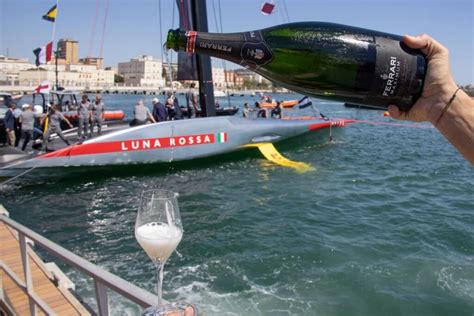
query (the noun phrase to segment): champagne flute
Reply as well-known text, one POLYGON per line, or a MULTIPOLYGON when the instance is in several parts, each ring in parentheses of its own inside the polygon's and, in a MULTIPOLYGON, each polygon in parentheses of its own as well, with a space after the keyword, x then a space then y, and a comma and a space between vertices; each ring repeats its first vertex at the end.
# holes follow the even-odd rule
POLYGON ((135 237, 140 245, 151 259, 155 266, 157 274, 157 291, 158 301, 157 305, 149 308, 144 311, 143 315, 163 315, 168 312, 177 310, 172 304, 163 304, 162 295, 163 267, 167 260, 176 248, 182 238, 183 230, 177 199, 178 194, 167 190, 157 189, 145 191, 142 194, 135 224, 135 237))

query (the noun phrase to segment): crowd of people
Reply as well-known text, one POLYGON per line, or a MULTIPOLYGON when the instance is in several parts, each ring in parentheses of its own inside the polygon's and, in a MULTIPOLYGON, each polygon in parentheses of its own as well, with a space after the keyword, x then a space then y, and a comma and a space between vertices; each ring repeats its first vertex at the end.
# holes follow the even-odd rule
MULTIPOLYGON (((64 135, 61 126, 62 122, 72 129, 71 117, 67 118, 61 111, 60 107, 55 104, 49 104, 47 113, 41 114, 42 110, 37 112, 31 104, 24 104, 20 110, 15 103, 10 103, 4 118, 4 122, 6 133, 6 144, 13 147, 17 147, 26 152, 32 152, 33 139, 41 139, 42 151, 49 151, 50 136, 55 133, 67 145, 71 144, 64 135)), ((151 112, 141 99, 134 105, 133 117, 130 126, 136 126, 144 124, 183 119, 185 115, 189 118, 196 117, 200 109, 198 105, 198 96, 192 84, 186 95, 187 106, 184 114, 175 93, 168 91, 165 96, 164 104, 156 97, 152 99, 152 110, 151 112)), ((105 106, 101 96, 97 95, 94 101, 89 100, 88 94, 84 94, 77 106, 76 112, 77 120, 77 142, 80 143, 102 133, 102 125, 104 120, 105 106)))
POLYGON ((251 118, 251 112, 256 112, 256 118, 276 118, 280 119, 283 118, 283 105, 282 101, 278 101, 262 99, 264 103, 271 103, 271 104, 275 103, 274 107, 262 107, 260 102, 256 101, 253 108, 249 107, 248 103, 244 103, 244 105, 242 113, 244 118, 251 118))
MULTIPOLYGON (((66 145, 70 144, 69 140, 64 136, 61 126, 62 121, 70 128, 74 127, 69 119, 65 117, 56 104, 49 104, 47 113, 42 113, 42 108, 37 112, 32 104, 23 104, 20 110, 15 103, 10 103, 4 117, 4 121, 6 138, 6 144, 13 147, 17 147, 26 152, 32 152, 34 148, 34 140, 39 139, 42 146, 41 151, 49 151, 50 136, 55 133, 66 145)), ((83 142, 86 138, 91 138, 96 127, 97 135, 101 135, 102 129, 102 123, 104 119, 105 106, 100 95, 97 95, 94 101, 90 102, 87 95, 83 95, 81 101, 77 107, 77 118, 78 122, 77 133, 79 143, 83 142)))
MULTIPOLYGON (((184 118, 184 115, 180 106, 178 99, 172 91, 167 91, 164 104, 156 97, 152 99, 152 110, 151 112, 141 99, 136 104, 134 108, 133 115, 133 119, 130 123, 130 126, 136 126, 143 125, 149 123, 154 123, 173 120, 180 120, 184 118)), ((196 117, 196 111, 194 111, 195 107, 191 111, 189 107, 187 113, 189 118, 196 117)))

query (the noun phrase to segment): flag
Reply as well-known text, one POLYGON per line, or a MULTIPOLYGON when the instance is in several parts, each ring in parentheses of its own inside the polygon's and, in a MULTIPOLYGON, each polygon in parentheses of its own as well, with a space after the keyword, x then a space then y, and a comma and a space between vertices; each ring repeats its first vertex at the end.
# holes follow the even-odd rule
POLYGON ((218 143, 228 142, 227 141, 227 133, 225 132, 219 132, 221 133, 217 134, 217 139, 218 143))
POLYGON ((56 17, 57 13, 57 5, 54 5, 42 18, 45 20, 52 22, 55 22, 56 17))
POLYGON ((49 81, 42 81, 39 86, 34 90, 35 92, 36 93, 49 94, 50 86, 50 85, 49 81))
POLYGON ((312 105, 312 103, 311 99, 307 96, 304 97, 300 100, 298 102, 299 109, 302 109, 312 105))
POLYGON ((41 64, 45 64, 50 61, 51 61, 52 53, 52 42, 49 42, 48 44, 42 47, 38 48, 33 51, 36 57, 36 66, 38 66, 41 64))
POLYGON ((275 9, 275 4, 273 3, 265 2, 264 4, 263 2, 261 9, 261 13, 264 15, 268 15, 272 14, 274 7, 275 9))

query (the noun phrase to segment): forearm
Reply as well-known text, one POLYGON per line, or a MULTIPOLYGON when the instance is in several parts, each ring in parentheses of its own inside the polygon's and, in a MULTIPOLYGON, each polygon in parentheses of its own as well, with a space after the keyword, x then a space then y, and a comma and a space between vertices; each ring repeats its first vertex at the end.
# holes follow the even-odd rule
POLYGON ((463 91, 459 90, 451 105, 436 124, 436 121, 431 121, 436 127, 455 147, 464 157, 474 165, 474 100, 463 91))

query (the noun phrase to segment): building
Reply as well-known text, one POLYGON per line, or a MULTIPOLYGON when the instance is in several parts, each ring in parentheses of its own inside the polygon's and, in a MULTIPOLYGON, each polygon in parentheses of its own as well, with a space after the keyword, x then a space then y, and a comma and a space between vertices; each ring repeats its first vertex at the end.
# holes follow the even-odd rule
POLYGON ((234 88, 235 84, 235 72, 232 70, 226 70, 225 73, 225 79, 229 88, 234 88))
MULTIPOLYGON (((58 65, 58 85, 67 89, 84 88, 88 89, 93 88, 111 88, 114 84, 114 72, 111 70, 97 69, 92 65, 58 65)), ((33 69, 23 70, 19 72, 19 84, 23 86, 37 87, 43 81, 49 81, 54 85, 56 81, 56 76, 55 65, 46 65, 38 69, 33 69)))
POLYGON ((92 65, 96 66, 97 69, 102 69, 103 67, 103 58, 97 57, 85 57, 87 58, 83 58, 79 59, 79 63, 87 65, 92 65))
POLYGON ((213 83, 214 88, 219 89, 225 89, 226 87, 226 77, 225 72, 223 68, 220 68, 212 67, 212 71, 213 83))
POLYGON ((232 76, 234 80, 234 87, 236 88, 240 88, 247 82, 251 83, 253 85, 262 85, 266 86, 271 85, 271 82, 267 79, 256 73, 254 71, 242 68, 243 69, 238 69, 232 70, 233 74, 232 76))
POLYGON ((21 70, 32 69, 36 69, 36 65, 29 63, 28 58, 17 58, 0 55, 0 85, 19 85, 19 73, 21 70))
MULTIPOLYGON (((99 89, 104 88, 108 88, 114 85, 114 79, 115 70, 103 70, 103 58, 92 57, 82 58, 79 63, 78 54, 79 42, 70 39, 62 39, 58 41, 57 51, 58 55, 57 63, 58 79, 58 85, 67 88, 95 88, 99 89)), ((54 85, 56 81, 56 62, 54 59, 48 64, 37 67, 33 64, 29 63, 27 58, 16 58, 0 56, 0 85, 21 85, 27 87, 37 87, 42 81, 49 81, 54 85)))
POLYGON ((152 56, 145 55, 138 58, 132 59, 128 62, 122 62, 118 64, 118 74, 123 77, 125 86, 155 87, 158 89, 165 87, 165 82, 163 78, 163 74, 162 67, 163 69, 162 61, 153 58, 152 56))
POLYGON ((70 39, 60 39, 57 44, 57 48, 58 62, 62 59, 64 60, 66 64, 78 64, 79 62, 78 55, 79 45, 78 41, 77 41, 70 39))

